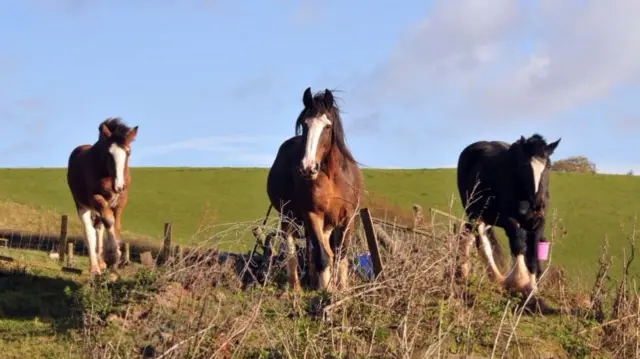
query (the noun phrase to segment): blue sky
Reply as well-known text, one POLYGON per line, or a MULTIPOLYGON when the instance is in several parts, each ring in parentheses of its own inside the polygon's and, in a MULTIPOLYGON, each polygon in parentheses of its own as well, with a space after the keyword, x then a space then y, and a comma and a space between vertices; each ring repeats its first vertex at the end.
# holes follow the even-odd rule
POLYGON ((404 1, 401 6, 383 0, 319 1, 256 0, 252 1, 196 0, 27 0, 0 2, 0 120, 4 134, 0 150, 0 167, 64 167, 74 146, 96 141, 98 124, 107 117, 120 115, 127 124, 140 126, 130 162, 131 166, 270 166, 280 143, 293 134, 295 118, 301 109, 303 89, 335 89, 340 97, 349 145, 359 161, 368 167, 452 167, 464 145, 483 139, 510 141, 539 132, 549 140, 563 139, 553 158, 587 154, 603 172, 640 171, 640 105, 638 101, 640 73, 640 5, 634 0, 511 1, 507 0, 404 1))

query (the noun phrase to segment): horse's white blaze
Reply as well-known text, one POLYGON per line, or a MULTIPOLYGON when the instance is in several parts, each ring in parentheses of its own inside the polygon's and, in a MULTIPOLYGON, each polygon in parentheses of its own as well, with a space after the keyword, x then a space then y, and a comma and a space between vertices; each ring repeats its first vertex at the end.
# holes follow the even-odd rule
POLYGON ((542 174, 546 166, 546 161, 542 159, 535 157, 533 157, 530 162, 533 173, 534 189, 534 193, 537 193, 539 188, 540 183, 542 174))
POLYGON ((303 169, 307 170, 313 168, 316 164, 316 156, 319 142, 322 132, 327 125, 331 125, 331 121, 327 117, 326 115, 321 115, 323 116, 312 118, 307 120, 308 132, 304 157, 303 156, 302 165, 303 169))
POLYGON ((117 191, 121 191, 124 187, 124 171, 126 160, 127 154, 125 150, 121 147, 114 143, 109 147, 109 151, 114 159, 115 166, 115 170, 114 189, 117 191))

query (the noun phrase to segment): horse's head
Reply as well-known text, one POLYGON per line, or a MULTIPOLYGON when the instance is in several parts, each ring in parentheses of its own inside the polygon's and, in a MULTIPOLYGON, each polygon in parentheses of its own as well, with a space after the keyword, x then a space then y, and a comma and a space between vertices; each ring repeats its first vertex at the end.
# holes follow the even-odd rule
POLYGON ((302 134, 304 146, 304 153, 299 170, 301 175, 312 180, 316 179, 320 171, 322 163, 332 147, 335 131, 342 131, 341 125, 339 121, 337 109, 334 102, 334 97, 331 91, 327 89, 323 92, 317 94, 313 96, 309 87, 304 91, 303 98, 303 102, 304 108, 301 112, 296 122, 296 131, 302 134))
POLYGON ((113 190, 117 193, 122 192, 125 187, 125 172, 128 167, 128 161, 131 151, 130 145, 134 140, 138 131, 138 125, 131 129, 121 122, 119 118, 109 118, 101 123, 99 127, 99 141, 102 145, 106 153, 108 172, 112 180, 113 190))
POLYGON ((539 193, 546 185, 548 178, 548 172, 550 168, 550 156, 553 154, 561 139, 549 144, 545 140, 540 134, 535 134, 527 139, 523 136, 511 146, 511 150, 515 157, 518 182, 522 185, 519 187, 525 191, 530 202, 536 204, 539 193))

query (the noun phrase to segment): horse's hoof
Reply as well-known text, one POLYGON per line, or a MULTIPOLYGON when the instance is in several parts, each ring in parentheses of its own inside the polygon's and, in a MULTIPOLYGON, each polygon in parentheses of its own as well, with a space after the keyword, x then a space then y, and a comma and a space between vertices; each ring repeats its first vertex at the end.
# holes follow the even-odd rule
POLYGON ((106 252, 105 256, 105 260, 107 267, 112 268, 117 266, 121 259, 121 256, 119 252, 106 252))
MULTIPOLYGON (((532 296, 532 297, 527 304, 525 309, 529 312, 533 314, 547 315, 551 315, 558 314, 559 310, 548 305, 545 300, 536 296, 532 296)), ((527 299, 528 295, 522 297, 522 304, 524 305, 527 299)))
POLYGON ((527 294, 531 292, 531 283, 530 278, 526 277, 527 278, 514 277, 510 277, 504 278, 498 278, 494 279, 495 282, 500 283, 510 292, 514 292, 525 293, 527 294))
POLYGON ((102 271, 99 264, 97 265, 92 265, 90 269, 90 275, 93 277, 97 277, 102 275, 102 271))

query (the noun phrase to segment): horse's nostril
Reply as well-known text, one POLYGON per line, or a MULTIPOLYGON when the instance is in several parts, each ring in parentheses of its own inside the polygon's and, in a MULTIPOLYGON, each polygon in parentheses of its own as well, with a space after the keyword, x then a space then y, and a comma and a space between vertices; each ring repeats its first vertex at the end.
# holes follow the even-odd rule
POLYGON ((316 163, 313 167, 313 173, 317 173, 318 172, 320 167, 319 163, 316 163))

